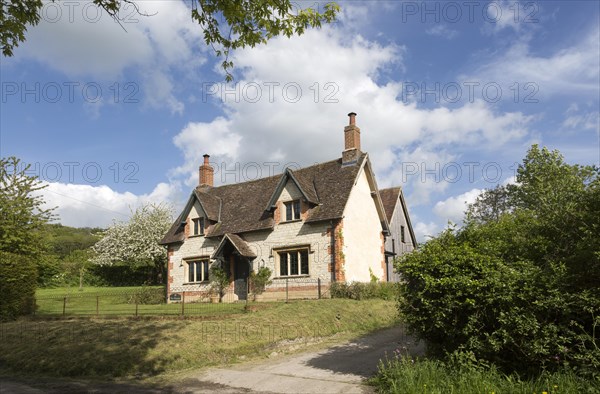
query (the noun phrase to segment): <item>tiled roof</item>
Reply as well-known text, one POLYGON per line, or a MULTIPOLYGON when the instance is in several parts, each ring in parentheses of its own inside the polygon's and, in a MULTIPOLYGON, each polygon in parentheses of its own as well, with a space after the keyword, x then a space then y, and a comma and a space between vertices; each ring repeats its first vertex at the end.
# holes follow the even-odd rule
POLYGON ((401 189, 400 187, 393 187, 386 189, 380 189, 379 191, 380 195, 384 208, 388 222, 391 222, 393 213, 400 193, 401 189))
POLYGON ((213 254, 213 258, 220 254, 227 241, 229 241, 233 246, 240 254, 242 256, 250 258, 254 258, 257 257, 253 250, 249 246, 241 237, 235 234, 225 234, 223 238, 213 254))
MULTIPOLYGON (((218 223, 212 227, 207 237, 219 236, 273 228, 274 224, 273 214, 265 209, 283 174, 252 181, 216 187, 197 187, 191 198, 197 198, 201 203, 210 219, 217 217, 218 223)), ((357 164, 343 167, 340 159, 314 165, 292 171, 293 175, 304 192, 310 200, 318 202, 310 211, 305 221, 308 223, 341 218, 352 187, 363 162, 367 156, 362 153, 357 164)), ((162 240, 161 244, 180 242, 184 239, 184 225, 189 209, 185 209, 162 240)))

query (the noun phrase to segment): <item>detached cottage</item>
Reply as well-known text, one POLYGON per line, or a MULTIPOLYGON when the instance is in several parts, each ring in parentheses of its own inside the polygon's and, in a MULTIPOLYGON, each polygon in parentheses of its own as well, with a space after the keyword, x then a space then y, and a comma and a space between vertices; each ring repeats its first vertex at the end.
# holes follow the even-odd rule
POLYGON ((393 271, 392 261, 395 256, 416 248, 416 242, 401 187, 379 190, 368 154, 360 150, 360 130, 355 123, 356 113, 349 113, 349 126, 344 127, 345 148, 341 158, 296 170, 286 169, 283 174, 242 183, 213 187, 214 170, 209 163, 209 156, 204 154, 204 162, 199 168, 199 184, 192 192, 184 209, 160 243, 168 247, 168 296, 185 291, 187 297, 206 299, 210 288, 209 266, 220 263, 230 272, 231 291, 228 301, 246 298, 246 281, 251 271, 267 265, 275 278, 304 279, 319 279, 326 286, 335 281, 369 281, 372 275, 383 281, 393 281, 399 279, 393 271))

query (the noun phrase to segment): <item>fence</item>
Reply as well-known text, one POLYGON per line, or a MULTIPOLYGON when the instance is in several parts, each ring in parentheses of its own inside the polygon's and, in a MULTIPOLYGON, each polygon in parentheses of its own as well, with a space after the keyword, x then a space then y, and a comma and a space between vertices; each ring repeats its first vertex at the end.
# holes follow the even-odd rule
POLYGON ((221 300, 208 296, 201 296, 195 291, 189 291, 184 288, 171 289, 170 303, 166 303, 165 288, 140 288, 136 290, 127 289, 123 291, 113 288, 109 291, 98 293, 83 293, 73 292, 67 295, 55 296, 45 296, 35 297, 34 315, 53 316, 141 316, 158 315, 205 316, 244 313, 247 303, 256 301, 265 302, 285 302, 302 299, 316 299, 329 297, 329 287, 319 279, 300 278, 294 279, 283 279, 279 278, 273 280, 271 284, 267 285, 263 293, 258 296, 248 292, 248 286, 247 282, 235 284, 227 290, 221 300))

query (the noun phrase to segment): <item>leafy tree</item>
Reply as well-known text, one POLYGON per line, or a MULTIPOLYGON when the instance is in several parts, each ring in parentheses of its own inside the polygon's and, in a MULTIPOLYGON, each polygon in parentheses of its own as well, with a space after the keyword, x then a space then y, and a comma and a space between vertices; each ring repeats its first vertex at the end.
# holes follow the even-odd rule
POLYGON ((69 275, 72 278, 78 278, 79 284, 79 291, 83 291, 84 276, 88 270, 90 266, 90 250, 75 250, 65 257, 62 265, 65 273, 69 275))
POLYGON ((44 257, 45 249, 42 232, 44 224, 52 219, 52 209, 43 209, 44 201, 39 192, 44 187, 36 177, 27 175, 28 166, 22 166, 19 159, 12 157, 0 159, 0 287, 1 291, 0 318, 13 318, 19 315, 29 313, 33 305, 32 300, 35 293, 37 273, 36 263, 44 257))
POLYGON ((146 204, 133 212, 129 222, 116 222, 104 232, 102 239, 95 244, 92 249, 96 255, 92 258, 92 262, 99 265, 112 266, 116 264, 127 264, 132 266, 149 268, 152 273, 153 281, 161 284, 165 275, 167 256, 165 248, 158 244, 160 240, 168 230, 172 223, 171 209, 165 205, 146 204))
POLYGON ((465 226, 459 230, 450 229, 423 245, 421 249, 398 260, 395 267, 404 277, 399 307, 410 329, 427 342, 430 351, 440 356, 457 351, 473 352, 476 357, 525 373, 568 366, 580 374, 600 378, 600 345, 597 335, 600 324, 600 242, 600 173, 597 167, 566 164, 559 152, 533 145, 518 169, 516 184, 486 192, 469 209, 465 226))
MULTIPOLYGON (((224 57, 222 66, 226 73, 227 82, 231 80, 233 76, 228 72, 234 65, 228 58, 231 50, 265 43, 271 38, 282 35, 289 37, 293 35, 301 35, 309 28, 319 28, 323 22, 330 23, 334 21, 340 7, 334 3, 325 3, 323 13, 316 8, 294 9, 294 2, 287 0, 192 0, 191 17, 203 28, 205 44, 212 46, 217 56, 224 57)), ((14 48, 21 42, 25 41, 25 33, 28 26, 39 23, 42 0, 20 0, 22 1, 2 2, 0 17, 3 27, 0 33, 0 41, 4 56, 12 56, 14 48)), ((105 11, 117 21, 121 20, 120 12, 123 4, 131 5, 142 15, 135 1, 128 0, 93 0, 93 3, 105 11)))
POLYGON ((43 243, 41 241, 43 225, 53 218, 52 209, 43 209, 44 202, 43 198, 38 192, 46 187, 34 176, 26 175, 30 166, 23 166, 16 157, 0 158, 0 250, 22 255, 37 257, 43 252, 43 243))

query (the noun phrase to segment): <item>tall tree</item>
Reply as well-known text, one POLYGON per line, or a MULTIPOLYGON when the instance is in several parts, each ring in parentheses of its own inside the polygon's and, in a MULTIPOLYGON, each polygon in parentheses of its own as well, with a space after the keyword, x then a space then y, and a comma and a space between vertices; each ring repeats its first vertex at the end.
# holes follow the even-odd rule
POLYGON ((36 177, 27 175, 28 166, 21 165, 19 159, 12 157, 0 159, 0 309, 0 319, 14 318, 19 315, 28 313, 32 310, 37 278, 37 270, 36 263, 43 257, 45 250, 42 231, 45 223, 52 219, 52 209, 43 209, 44 200, 37 192, 45 187, 36 177))
POLYGON ((172 210, 166 205, 147 204, 134 211, 128 222, 114 222, 112 226, 107 229, 102 238, 92 248, 96 255, 92 258, 92 262, 101 265, 129 264, 138 267, 146 267, 152 269, 155 281, 161 282, 165 276, 167 256, 165 248, 158 244, 160 240, 168 230, 172 223, 172 210))
MULTIPOLYGON (((198 22, 204 33, 204 41, 214 49, 216 55, 224 58, 222 66, 226 73, 226 78, 229 82, 233 76, 228 72, 234 65, 229 59, 230 50, 266 43, 271 38, 282 35, 289 36, 303 34, 307 28, 318 28, 324 23, 334 22, 340 7, 335 3, 324 4, 323 12, 319 12, 317 2, 314 7, 298 8, 298 4, 288 0, 191 0, 191 18, 198 22)), ((3 1, 0 10, 0 21, 2 25, 0 32, 0 41, 4 56, 12 56, 14 48, 24 41, 27 27, 37 25, 40 20, 40 13, 43 4, 41 0, 3 1)), ((122 17, 120 13, 124 5, 132 6, 142 15, 135 1, 128 0, 93 0, 93 3, 105 11, 118 22, 122 17)))

